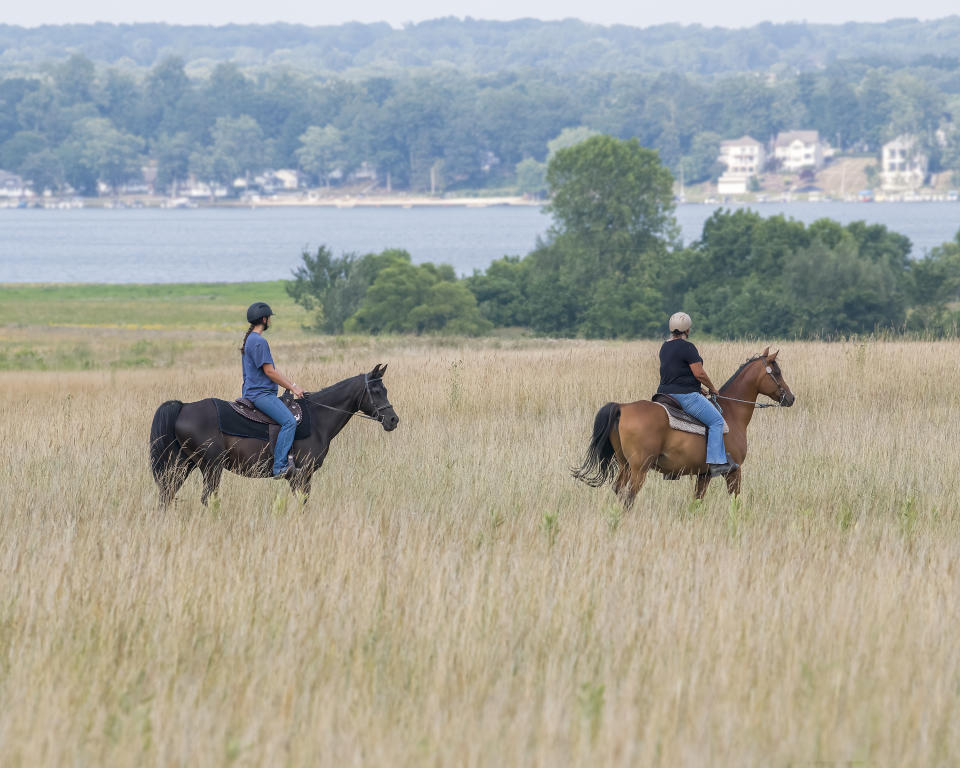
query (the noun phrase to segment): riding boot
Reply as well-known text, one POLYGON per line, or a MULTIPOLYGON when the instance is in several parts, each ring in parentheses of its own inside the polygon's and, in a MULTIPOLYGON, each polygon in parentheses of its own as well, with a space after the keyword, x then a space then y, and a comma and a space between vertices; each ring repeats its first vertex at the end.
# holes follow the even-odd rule
POLYGON ((292 454, 288 454, 288 462, 286 468, 279 473, 273 475, 273 479, 285 479, 294 475, 297 470, 292 454))
POLYGON ((711 477, 724 476, 738 469, 739 465, 728 457, 727 461, 722 464, 708 464, 709 474, 711 477))

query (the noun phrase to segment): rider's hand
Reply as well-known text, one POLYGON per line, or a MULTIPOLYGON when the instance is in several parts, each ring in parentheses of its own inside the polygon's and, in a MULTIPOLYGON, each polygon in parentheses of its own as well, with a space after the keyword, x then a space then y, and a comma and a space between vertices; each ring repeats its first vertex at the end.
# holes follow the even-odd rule
POLYGON ((290 388, 296 398, 303 398, 306 392, 300 387, 295 384, 290 388))

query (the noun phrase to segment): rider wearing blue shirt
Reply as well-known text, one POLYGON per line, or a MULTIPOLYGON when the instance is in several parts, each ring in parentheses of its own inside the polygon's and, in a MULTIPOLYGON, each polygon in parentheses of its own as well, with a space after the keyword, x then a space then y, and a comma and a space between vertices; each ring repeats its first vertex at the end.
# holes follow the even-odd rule
POLYGON ((690 316, 683 312, 678 312, 671 316, 669 323, 671 338, 662 345, 660 352, 660 382, 658 393, 668 394, 678 401, 684 410, 707 426, 707 445, 706 458, 711 476, 728 474, 739 466, 727 458, 723 436, 724 420, 716 407, 701 394, 701 383, 711 395, 719 394, 703 367, 703 360, 695 346, 688 339, 692 322, 690 316))
POLYGON ((247 319, 250 324, 241 347, 243 378, 242 397, 249 399, 257 409, 281 425, 276 445, 273 472, 274 477, 286 476, 295 470, 289 458, 297 425, 293 415, 277 396, 278 385, 292 391, 297 398, 304 397, 304 390, 288 379, 275 367, 268 343, 262 335, 269 327, 272 311, 265 302, 256 302, 248 308, 247 319))

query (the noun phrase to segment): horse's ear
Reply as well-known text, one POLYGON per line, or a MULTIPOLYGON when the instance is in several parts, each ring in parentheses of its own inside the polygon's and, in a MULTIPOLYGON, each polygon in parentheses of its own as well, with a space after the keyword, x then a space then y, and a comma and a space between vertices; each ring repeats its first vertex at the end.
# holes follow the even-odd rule
POLYGON ((768 362, 771 362, 776 359, 776 358, 778 354, 779 350, 775 350, 768 358, 768 362))
POLYGON ((381 379, 386 369, 386 365, 382 366, 378 363, 369 375, 371 379, 381 379))
POLYGON ((761 358, 762 357, 766 358, 768 356, 769 352, 769 346, 765 348, 761 354, 761 358))
POLYGON ((378 378, 382 379, 384 375, 387 368, 388 364, 383 364, 379 371, 378 378))

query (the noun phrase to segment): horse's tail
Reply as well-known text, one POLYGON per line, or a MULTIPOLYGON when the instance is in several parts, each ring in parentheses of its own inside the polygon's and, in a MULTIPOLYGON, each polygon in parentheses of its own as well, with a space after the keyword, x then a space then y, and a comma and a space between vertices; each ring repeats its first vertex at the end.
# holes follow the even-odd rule
POLYGON ((150 436, 150 458, 153 475, 157 484, 162 484, 165 475, 171 468, 180 454, 181 446, 176 437, 174 426, 184 404, 180 401, 172 400, 162 404, 155 413, 152 424, 150 436))
POLYGON ((603 406, 596 414, 593 433, 584 461, 580 467, 571 469, 573 476, 593 487, 600 487, 614 478, 619 470, 619 465, 614 459, 614 449, 609 437, 612 430, 617 426, 620 415, 620 405, 612 402, 603 406))

